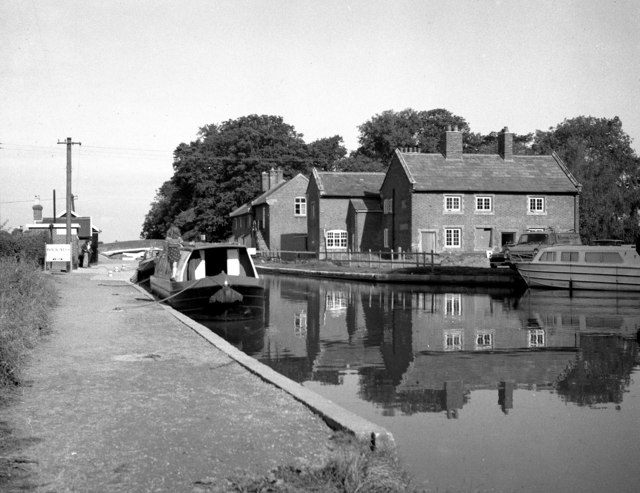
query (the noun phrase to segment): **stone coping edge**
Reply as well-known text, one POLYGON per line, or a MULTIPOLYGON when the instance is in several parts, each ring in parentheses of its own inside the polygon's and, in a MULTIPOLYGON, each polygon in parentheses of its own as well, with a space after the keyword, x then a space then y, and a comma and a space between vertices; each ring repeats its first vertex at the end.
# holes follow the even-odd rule
POLYGON ((295 276, 320 277, 349 280, 388 283, 425 284, 451 284, 471 286, 515 286, 521 282, 518 277, 510 273, 503 273, 499 271, 495 273, 477 274, 402 274, 345 272, 297 269, 291 268, 256 265, 257 270, 261 273, 290 275, 295 276))
MULTIPOLYGON (((361 441, 369 443, 371 448, 394 450, 396 446, 394 437, 388 430, 353 413, 284 376, 238 349, 203 325, 197 322, 166 304, 157 303, 163 308, 214 346, 226 354, 242 366, 265 381, 279 388, 300 402, 324 420, 331 429, 342 431, 352 434, 361 441)), ((153 298, 151 294, 136 284, 128 283, 147 297, 153 298)))

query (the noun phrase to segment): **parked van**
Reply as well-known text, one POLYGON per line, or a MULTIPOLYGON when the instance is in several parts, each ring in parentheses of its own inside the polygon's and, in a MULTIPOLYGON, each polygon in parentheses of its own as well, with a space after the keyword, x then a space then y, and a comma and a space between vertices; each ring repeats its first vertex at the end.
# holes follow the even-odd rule
POLYGON ((556 245, 581 245, 582 241, 578 233, 574 232, 556 232, 553 230, 546 230, 542 231, 528 231, 522 234, 516 244, 505 247, 504 252, 505 258, 512 262, 516 262, 531 261, 541 248, 556 245))

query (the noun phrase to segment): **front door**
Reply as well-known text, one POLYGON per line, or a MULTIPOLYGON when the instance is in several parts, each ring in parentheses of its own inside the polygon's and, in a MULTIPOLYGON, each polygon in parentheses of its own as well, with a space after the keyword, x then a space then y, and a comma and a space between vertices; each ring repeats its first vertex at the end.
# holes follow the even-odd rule
POLYGON ((426 252, 428 253, 432 251, 436 252, 436 233, 431 231, 422 231, 421 234, 421 248, 422 252, 426 252))
POLYGON ((491 238, 492 228, 476 228, 475 233, 475 251, 485 251, 491 249, 491 238))

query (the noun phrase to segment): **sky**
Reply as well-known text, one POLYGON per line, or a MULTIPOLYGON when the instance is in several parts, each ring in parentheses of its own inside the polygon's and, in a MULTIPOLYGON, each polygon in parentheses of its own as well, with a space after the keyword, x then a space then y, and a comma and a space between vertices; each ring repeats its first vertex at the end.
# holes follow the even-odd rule
POLYGON ((583 115, 604 118, 619 117, 637 153, 640 147, 640 3, 635 0, 361 0, 110 0, 0 0, 0 225, 9 230, 33 222, 32 205, 39 195, 46 216, 53 215, 55 190, 57 214, 66 209, 66 146, 60 143, 68 137, 82 145, 72 145, 72 186, 77 214, 91 216, 105 243, 139 238, 144 219, 160 186, 173 175, 172 153, 180 143, 196 140, 199 128, 252 114, 278 115, 308 142, 340 134, 348 150, 358 148, 359 126, 384 111, 446 109, 466 119, 473 132, 486 133, 508 127, 514 133, 545 131, 566 119, 583 115))

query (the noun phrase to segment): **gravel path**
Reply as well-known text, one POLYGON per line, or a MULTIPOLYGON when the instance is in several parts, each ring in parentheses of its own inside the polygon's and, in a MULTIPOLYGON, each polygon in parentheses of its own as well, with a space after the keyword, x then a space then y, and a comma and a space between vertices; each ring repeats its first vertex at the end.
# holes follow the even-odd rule
POLYGON ((126 282, 132 271, 107 273, 108 264, 65 274, 51 274, 59 290, 60 302, 54 313, 52 331, 33 352, 25 376, 27 383, 13 403, 0 410, 0 424, 9 431, 12 448, 3 459, 12 463, 12 475, 0 484, 1 491, 107 492, 112 491, 165 491, 169 492, 218 490, 224 487, 224 479, 241 473, 264 474, 278 465, 321 462, 330 447, 332 432, 322 419, 285 392, 255 376, 126 282))

